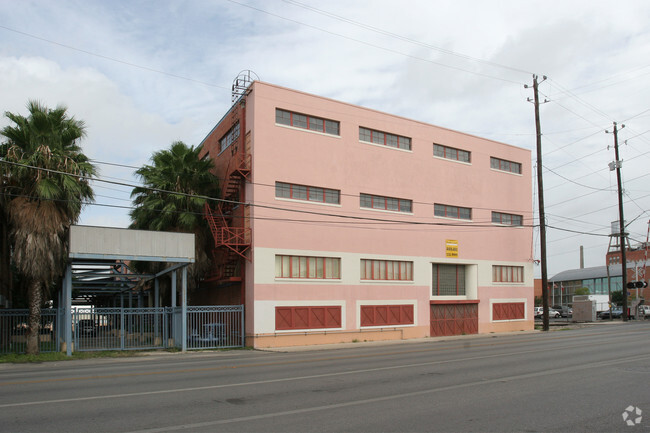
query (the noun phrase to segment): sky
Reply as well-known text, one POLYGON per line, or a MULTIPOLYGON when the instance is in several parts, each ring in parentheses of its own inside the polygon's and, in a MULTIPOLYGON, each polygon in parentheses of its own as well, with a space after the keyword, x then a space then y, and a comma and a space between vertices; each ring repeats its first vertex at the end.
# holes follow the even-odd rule
MULTIPOLYGON (((540 106, 543 178, 547 233, 548 276, 580 266, 579 249, 583 245, 585 267, 604 265, 613 221, 619 220, 616 172, 608 167, 615 160, 613 122, 617 122, 622 168, 625 216, 632 245, 647 241, 650 210, 650 2, 644 0, 611 2, 598 0, 553 2, 526 0, 435 0, 357 0, 338 1, 286 0, 30 1, 0 0, 0 112, 27 114, 27 100, 38 100, 50 107, 65 105, 70 114, 86 123, 87 136, 80 145, 98 167, 100 178, 118 183, 94 182, 95 204, 84 207, 79 224, 118 227, 129 226, 130 190, 138 181, 133 171, 150 161, 151 153, 168 148, 174 140, 197 146, 231 105, 231 84, 241 71, 251 70, 263 81, 530 149, 534 174, 537 165, 532 80, 538 75, 541 99, 549 101, 540 106)), ((538 226, 537 184, 534 180, 534 222, 538 226)), ((535 259, 539 259, 539 230, 534 233, 535 259)), ((0 127, 10 124, 7 118, 0 117, 0 127)))

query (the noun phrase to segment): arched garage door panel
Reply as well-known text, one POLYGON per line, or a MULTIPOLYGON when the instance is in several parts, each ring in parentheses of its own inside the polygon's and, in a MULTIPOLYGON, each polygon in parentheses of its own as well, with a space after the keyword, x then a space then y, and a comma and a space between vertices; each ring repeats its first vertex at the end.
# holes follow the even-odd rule
POLYGON ((466 303, 456 304, 434 304, 430 305, 430 332, 431 336, 446 336, 472 334, 478 334, 478 304, 474 303, 466 303))

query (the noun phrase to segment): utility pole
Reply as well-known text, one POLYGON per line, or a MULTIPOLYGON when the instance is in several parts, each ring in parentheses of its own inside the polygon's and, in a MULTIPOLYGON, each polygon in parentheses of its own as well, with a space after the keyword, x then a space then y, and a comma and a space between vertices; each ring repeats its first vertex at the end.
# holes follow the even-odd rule
MULTIPOLYGON (((535 117, 537 160, 537 173, 539 220, 540 234, 540 242, 542 289, 543 323, 543 330, 548 332, 549 326, 548 282, 546 252, 546 236, 545 213, 543 189, 542 164, 541 126, 540 125, 539 108, 538 79, 537 75, 533 75, 533 82, 535 117)), ((546 80, 547 76, 543 76, 542 82, 546 80)), ((526 85, 523 87, 527 88, 530 86, 526 85)), ((531 98, 528 98, 529 103, 531 98)))
MULTIPOLYGON (((627 306, 628 306, 627 285, 627 269, 626 246, 626 240, 625 225, 623 203, 623 194, 621 176, 621 162, 619 156, 618 138, 617 134, 618 132, 617 123, 613 121, 613 129, 615 156, 615 161, 614 166, 616 170, 618 191, 618 196, 620 239, 622 275, 622 284, 623 298, 622 315, 623 321, 628 321, 627 306)), ((622 124, 620 130, 626 126, 622 124)))

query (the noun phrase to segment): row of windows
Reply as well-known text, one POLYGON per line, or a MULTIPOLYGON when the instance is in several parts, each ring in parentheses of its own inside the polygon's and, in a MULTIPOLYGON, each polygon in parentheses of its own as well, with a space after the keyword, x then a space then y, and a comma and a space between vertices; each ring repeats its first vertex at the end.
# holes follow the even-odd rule
MULTIPOLYGON (((340 204, 340 190, 280 182, 275 183, 275 197, 332 204, 340 204)), ((373 209, 412 213, 412 200, 366 194, 362 193, 360 197, 360 207, 373 209)), ((434 216, 464 220, 472 220, 472 208, 462 207, 435 203, 434 208, 434 216)), ((498 212, 492 212, 492 222, 497 224, 513 226, 523 226, 523 216, 498 212)))
POLYGON ((471 209, 469 208, 439 204, 434 204, 434 215, 440 217, 452 218, 457 219, 467 220, 471 220, 471 209))
POLYGON ((340 133, 340 123, 336 121, 303 114, 286 111, 287 110, 276 109, 276 123, 294 127, 323 133, 338 136, 340 133))
POLYGON ((413 281, 413 262, 407 261, 372 260, 369 259, 361 259, 360 279, 365 280, 384 280, 407 281, 413 281))
MULTIPOLYGON (((288 255, 275 255, 275 278, 313 279, 341 279, 341 259, 336 257, 292 256, 288 255)), ((413 281, 413 261, 408 261, 360 259, 360 280, 397 281, 413 281)), ((441 264, 433 264, 432 296, 452 296, 465 295, 465 265, 441 264)), ((493 282, 506 283, 524 283, 523 266, 509 266, 493 265, 493 282)))
POLYGON ((288 198, 298 200, 310 201, 323 203, 340 204, 340 191, 332 189, 317 187, 285 183, 281 182, 276 182, 276 197, 281 198, 288 198))
POLYGON ((276 271, 274 275, 278 278, 293 278, 316 279, 340 279, 340 258, 322 257, 293 256, 283 255, 276 255, 275 262, 276 271))
MULTIPOLYGON (((289 126, 323 133, 338 136, 340 135, 340 122, 276 108, 276 123, 289 126)), ((407 150, 411 150, 411 138, 364 127, 359 127, 359 140, 370 143, 384 145, 390 147, 407 150)), ((437 157, 471 163, 471 152, 464 150, 438 144, 434 144, 433 153, 437 157)), ((509 161, 494 157, 490 157, 491 168, 504 171, 520 174, 522 165, 520 163, 509 161)))
POLYGON ((494 157, 490 157, 490 164, 491 168, 499 170, 518 174, 522 174, 522 165, 519 163, 501 159, 494 157))
POLYGON ((359 140, 375 144, 385 145, 391 147, 407 150, 411 150, 411 138, 400 136, 385 132, 373 130, 368 128, 360 127, 359 130, 359 140))
POLYGON ((360 206, 363 208, 367 208, 393 211, 411 213, 412 211, 412 200, 403 199, 381 196, 366 194, 361 193, 360 196, 360 206))
POLYGON ((519 266, 505 266, 493 265, 493 282, 521 283, 524 281, 523 267, 519 266))
POLYGON ((219 153, 223 152, 223 151, 229 147, 239 138, 240 134, 240 125, 238 121, 224 136, 219 142, 219 153))
POLYGON ((437 144, 434 144, 434 156, 447 159, 456 160, 463 162, 469 163, 471 162, 470 158, 471 152, 463 150, 450 147, 437 144))
POLYGON ((523 226, 523 218, 521 215, 517 215, 505 213, 497 212, 492 212, 492 223, 513 226, 523 226))

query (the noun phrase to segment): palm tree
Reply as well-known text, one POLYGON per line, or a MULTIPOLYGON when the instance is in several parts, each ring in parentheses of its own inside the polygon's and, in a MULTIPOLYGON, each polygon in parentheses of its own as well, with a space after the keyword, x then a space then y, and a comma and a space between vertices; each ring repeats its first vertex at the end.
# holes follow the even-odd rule
POLYGON ((132 221, 131 228, 149 230, 194 233, 196 237, 196 263, 189 267, 190 279, 190 286, 194 288, 209 269, 211 263, 208 255, 212 240, 207 223, 203 216, 204 205, 207 201, 206 197, 218 197, 218 179, 211 173, 212 163, 209 159, 198 159, 200 148, 187 145, 179 140, 171 144, 170 148, 154 153, 151 158, 152 164, 141 167, 136 172, 144 186, 134 188, 131 194, 135 207, 130 213, 132 221))
POLYGON ((70 225, 77 221, 84 204, 93 200, 93 192, 88 179, 96 174, 95 168, 81 150, 78 141, 86 135, 84 122, 68 116, 66 107, 60 106, 50 109, 35 101, 29 101, 27 106, 29 113, 28 117, 8 112, 4 114, 14 124, 1 129, 0 134, 8 140, 2 145, 0 157, 9 168, 5 178, 3 197, 11 241, 13 246, 12 260, 20 277, 24 279, 28 297, 29 315, 26 352, 33 355, 39 353, 39 337, 40 315, 44 290, 64 272, 68 243, 67 235, 70 225))

